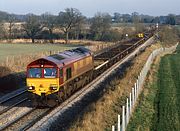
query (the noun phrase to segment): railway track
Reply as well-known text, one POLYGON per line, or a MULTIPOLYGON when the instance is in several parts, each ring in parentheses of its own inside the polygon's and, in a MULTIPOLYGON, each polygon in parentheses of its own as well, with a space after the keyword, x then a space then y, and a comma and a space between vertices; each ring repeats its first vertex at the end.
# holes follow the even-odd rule
POLYGON ((21 100, 16 103, 14 103, 11 105, 7 106, 4 108, 0 110, 0 115, 6 112, 14 107, 15 107, 26 101, 28 101, 28 98, 25 98, 21 100))
POLYGON ((16 121, 14 120, 20 118, 20 116, 24 115, 26 113, 30 110, 32 109, 26 105, 28 105, 28 101, 24 101, 24 102, 19 103, 19 105, 15 106, 14 107, 10 109, 5 112, 3 112, 0 116, 0 130, 6 129, 4 128, 8 126, 14 121, 16 121))
POLYGON ((1 98, 0 105, 0 115, 2 115, 2 114, 7 112, 9 110, 15 107, 20 105, 20 104, 25 102, 28 101, 28 93, 26 89, 22 89, 19 91, 15 91, 14 94, 10 95, 9 97, 7 96, 3 96, 5 97, 1 98))
MULTIPOLYGON (((0 111, 0 130, 26 130, 28 129, 45 116, 53 110, 55 108, 49 109, 42 109, 30 108, 26 106, 18 107, 16 108, 24 108, 24 113, 19 113, 22 115, 19 115, 13 119, 6 121, 8 120, 3 121, 4 119, 2 118, 1 120, 1 115, 3 115, 8 112, 8 111, 14 109, 12 108, 28 100, 26 97, 25 99, 21 100, 15 104, 10 104, 12 105, 0 111)), ((98 63, 99 64, 95 65, 95 70, 94 75, 95 73, 94 79, 104 72, 117 62, 122 59, 143 43, 145 39, 140 39, 142 40, 132 40, 127 42, 123 44, 118 44, 112 48, 106 50, 97 55, 95 55, 94 59, 96 63, 98 63)), ((83 94, 84 90, 89 90, 86 88, 81 89, 83 90, 78 91, 79 95, 78 94, 75 98, 72 97, 61 104, 62 109, 67 106, 68 106, 71 101, 76 98, 80 95, 83 94)), ((1 105, 14 98, 16 98, 26 92, 27 91, 21 91, 23 92, 19 93, 18 94, 4 100, 0 101, 0 103, 1 105)), ((148 38, 151 36, 150 34, 148 38)))
POLYGON ((26 89, 24 88, 11 93, 4 97, 0 98, 0 130, 26 130, 39 120, 50 112, 54 108, 48 109, 39 109, 30 107, 30 102, 28 98, 28 93, 26 89))
POLYGON ((29 108, 26 112, 20 115, 14 119, 13 119, 7 123, 3 125, 0 129, 1 130, 5 130, 9 131, 10 130, 14 130, 21 131, 29 129, 29 128, 42 118, 46 115, 50 113, 53 109, 54 108, 37 109, 39 108, 29 108))
POLYGON ((4 96, 0 98, 0 105, 1 105, 13 99, 18 97, 27 92, 27 89, 26 88, 22 88, 20 89, 15 91, 4 96))
POLYGON ((22 92, 15 96, 2 101, 1 103, 0 110, 0 130, 25 130, 32 126, 32 125, 38 121, 43 117, 49 113, 54 108, 41 109, 29 107, 30 103, 29 99, 27 98, 23 98, 24 93, 28 93, 26 91, 22 91, 22 92), (9 101, 10 100, 12 101, 9 101), (15 103, 12 103, 13 102, 15 103))

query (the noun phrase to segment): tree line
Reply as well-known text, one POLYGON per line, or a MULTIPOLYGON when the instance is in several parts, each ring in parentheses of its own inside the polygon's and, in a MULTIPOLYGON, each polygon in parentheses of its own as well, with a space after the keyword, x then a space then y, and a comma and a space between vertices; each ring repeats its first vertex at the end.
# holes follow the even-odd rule
MULTIPOLYGON (((67 8, 63 11, 59 12, 58 16, 50 13, 45 13, 41 15, 36 15, 32 14, 22 15, 9 14, 5 12, 0 12, 0 39, 8 39, 10 40, 16 38, 30 38, 34 44, 35 39, 42 39, 49 40, 52 44, 54 39, 58 39, 63 38, 68 44, 69 37, 76 39, 87 39, 96 40, 113 41, 117 41, 121 39, 122 35, 116 30, 111 30, 111 25, 114 23, 134 23, 139 32, 143 30, 143 23, 155 23, 160 22, 158 18, 145 15, 140 15, 136 12, 132 13, 131 15, 127 14, 114 13, 114 16, 112 16, 107 13, 96 13, 94 17, 90 18, 85 17, 78 9, 74 8, 67 8)), ((169 17, 170 24, 174 24, 174 17, 169 17)))
POLYGON ((133 20, 138 18, 140 22, 145 23, 156 23, 163 24, 176 25, 176 24, 180 25, 180 15, 170 14, 169 14, 166 16, 152 16, 140 14, 138 12, 134 12, 130 15, 131 14, 126 14, 114 13, 114 16, 113 17, 115 22, 133 22, 133 20))
POLYGON ((5 22, 1 21, 0 30, 1 33, 0 36, 2 38, 10 39, 15 38, 29 38, 33 41, 31 42, 34 43, 36 38, 37 39, 46 39, 53 43, 53 39, 54 39, 64 38, 67 44, 68 43, 69 37, 69 36, 74 39, 85 39, 102 40, 105 35, 105 33, 109 31, 111 26, 109 25, 112 23, 110 14, 104 13, 98 13, 91 19, 87 18, 84 16, 82 14, 78 9, 72 8, 68 8, 63 11, 59 12, 60 13, 56 16, 49 13, 45 13, 39 16, 38 15, 30 14, 26 15, 22 20, 22 16, 8 15, 8 14, 3 16, 7 16, 6 20, 4 20, 5 22), (7 33, 9 35, 5 35, 5 27, 7 31, 7 33), (13 34, 17 34, 15 35, 13 37, 13 34), (20 23, 19 25, 16 23, 20 23))

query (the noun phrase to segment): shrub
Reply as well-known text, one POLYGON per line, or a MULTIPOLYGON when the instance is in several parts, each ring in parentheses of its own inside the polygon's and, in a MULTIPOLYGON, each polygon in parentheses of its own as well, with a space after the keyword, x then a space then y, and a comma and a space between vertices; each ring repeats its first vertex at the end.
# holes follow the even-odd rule
POLYGON ((159 34, 160 40, 161 41, 163 46, 170 46, 176 44, 178 42, 178 38, 177 31, 175 28, 175 27, 168 26, 164 26, 164 28, 163 26, 159 34))
POLYGON ((111 30, 107 32, 106 32, 101 39, 103 41, 110 41, 114 42, 119 41, 122 39, 122 34, 116 30, 111 30))

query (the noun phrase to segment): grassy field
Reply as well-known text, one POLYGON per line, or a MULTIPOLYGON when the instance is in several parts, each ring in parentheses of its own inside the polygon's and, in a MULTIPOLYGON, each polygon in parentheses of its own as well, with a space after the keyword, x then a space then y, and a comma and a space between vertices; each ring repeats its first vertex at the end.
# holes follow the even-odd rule
POLYGON ((58 44, 0 44, 0 61, 2 61, 6 59, 8 55, 10 58, 10 56, 25 55, 31 54, 44 52, 57 51, 62 51, 66 49, 69 49, 74 47, 76 47, 72 45, 58 44))
POLYGON ((158 99, 157 101, 156 122, 154 127, 155 129, 164 131, 173 130, 177 131, 180 130, 180 52, 177 52, 177 54, 169 55, 168 54, 165 58, 164 56, 161 61, 159 70, 158 75, 159 80, 158 81, 158 88, 159 88, 157 97, 158 99))
POLYGON ((168 131, 170 130, 175 131, 179 131, 180 129, 180 46, 179 46, 176 53, 171 55, 167 55, 161 59, 158 72, 154 72, 154 80, 152 83, 148 83, 145 87, 143 94, 141 95, 139 104, 136 110, 135 111, 133 118, 132 118, 128 127, 128 131, 150 131, 148 130, 157 131, 168 131))

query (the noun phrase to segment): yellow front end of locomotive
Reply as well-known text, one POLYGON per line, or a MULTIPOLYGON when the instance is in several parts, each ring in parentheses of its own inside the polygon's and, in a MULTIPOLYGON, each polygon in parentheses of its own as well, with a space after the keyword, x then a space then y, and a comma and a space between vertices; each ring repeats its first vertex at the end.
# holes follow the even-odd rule
POLYGON ((144 34, 142 33, 138 33, 138 37, 141 38, 145 37, 144 36, 144 34))
POLYGON ((40 96, 43 95, 47 96, 47 95, 57 92, 59 89, 59 79, 57 78, 27 78, 26 80, 29 93, 30 92, 31 92, 40 96))

